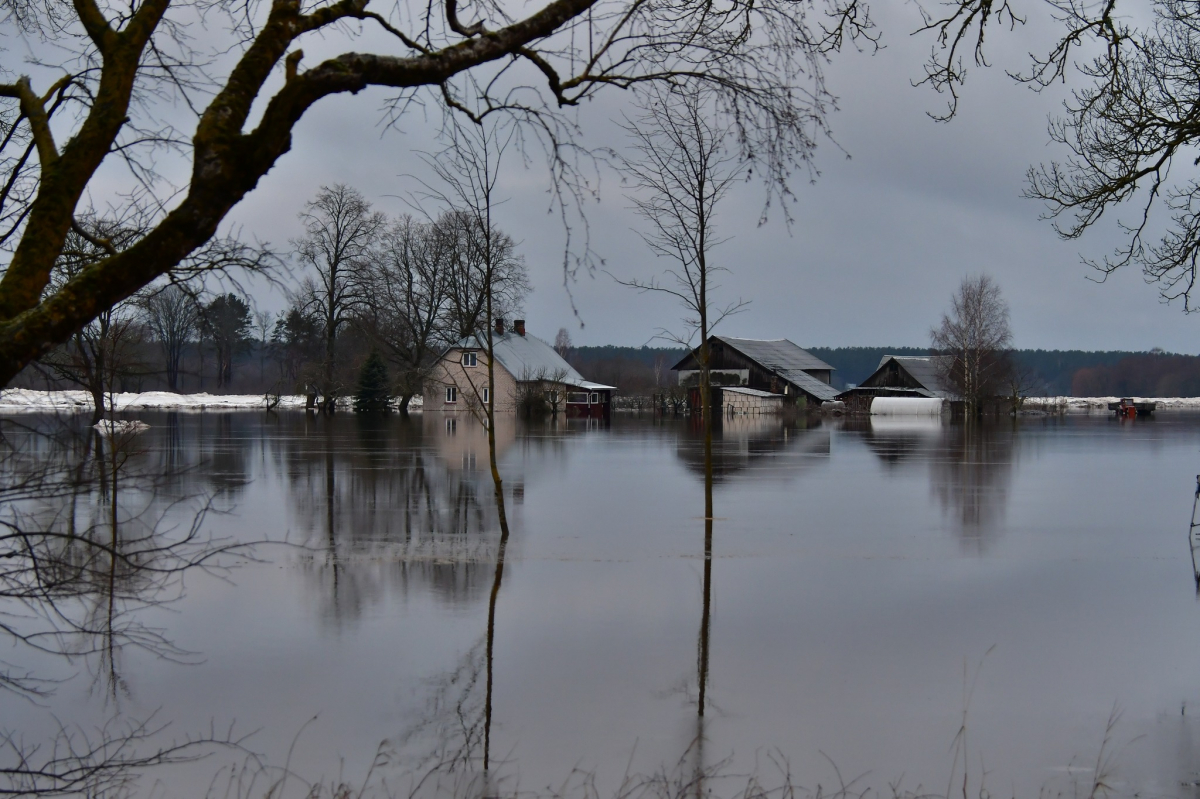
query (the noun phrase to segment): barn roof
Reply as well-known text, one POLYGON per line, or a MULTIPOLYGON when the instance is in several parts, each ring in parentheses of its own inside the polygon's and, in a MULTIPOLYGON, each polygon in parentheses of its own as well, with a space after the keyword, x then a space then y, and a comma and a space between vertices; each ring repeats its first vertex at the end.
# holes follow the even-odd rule
POLYGON ((833 367, 787 339, 767 340, 714 336, 718 339, 752 359, 774 370, 802 371, 807 370, 834 370, 833 367))
POLYGON ((953 356, 901 356, 885 355, 881 360, 876 372, 883 368, 890 360, 894 360, 904 370, 932 396, 948 398, 954 393, 943 385, 939 372, 939 363, 953 356))
MULTIPOLYGON (((615 387, 588 381, 555 351, 551 345, 536 336, 516 334, 513 330, 500 334, 493 334, 493 349, 496 361, 518 381, 525 381, 543 379, 590 390, 615 390, 615 387)), ((475 349, 486 350, 486 340, 476 335, 462 339, 450 349, 475 349)))
POLYGON ((748 339, 716 336, 721 341, 819 400, 826 401, 834 399, 839 392, 830 385, 810 374, 806 370, 833 370, 833 367, 787 339, 770 340, 748 339))
MULTIPOLYGON (((710 340, 715 338, 812 396, 822 401, 832 400, 840 393, 830 385, 810 374, 806 370, 824 370, 835 371, 833 367, 787 339, 768 340, 713 336, 710 340)), ((690 353, 671 369, 680 371, 688 360, 693 358, 694 353, 690 353)))

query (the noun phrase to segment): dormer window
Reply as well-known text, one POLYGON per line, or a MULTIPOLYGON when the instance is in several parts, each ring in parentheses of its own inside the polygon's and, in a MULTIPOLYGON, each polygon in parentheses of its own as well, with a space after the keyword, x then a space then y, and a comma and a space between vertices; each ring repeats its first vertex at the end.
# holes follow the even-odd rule
POLYGON ((476 352, 463 352, 461 362, 463 367, 476 367, 478 364, 476 352))

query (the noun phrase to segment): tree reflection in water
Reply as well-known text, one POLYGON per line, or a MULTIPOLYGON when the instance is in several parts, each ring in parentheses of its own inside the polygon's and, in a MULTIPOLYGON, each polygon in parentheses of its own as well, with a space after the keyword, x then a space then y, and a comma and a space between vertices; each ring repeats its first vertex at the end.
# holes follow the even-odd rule
POLYGON ((1012 478, 1017 432, 1015 426, 1001 422, 992 424, 951 425, 946 427, 931 465, 931 491, 955 526, 955 530, 964 549, 982 555, 993 542, 1005 515, 1012 478))
POLYGON ((41 743, 18 736, 14 730, 0 729, 0 794, 40 795, 76 792, 96 795, 128 792, 140 769, 190 759, 218 743, 234 743, 228 737, 204 736, 179 745, 161 743, 161 726, 124 717, 118 704, 132 689, 120 668, 122 653, 133 649, 161 659, 188 662, 194 657, 141 619, 143 612, 181 597, 183 574, 193 569, 222 569, 235 546, 203 534, 202 524, 213 497, 207 492, 186 495, 171 427, 166 428, 166 446, 156 447, 154 437, 124 431, 102 436, 79 417, 61 419, 32 416, 0 421, 0 634, 10 642, 12 659, 0 664, 0 688, 24 698, 46 697, 79 670, 92 673, 95 686, 103 690, 110 716, 95 732, 50 721, 57 732, 41 743))
POLYGON ((355 618, 391 593, 405 595, 415 588, 433 587, 435 595, 450 604, 464 605, 479 601, 488 591, 501 544, 496 505, 486 467, 486 442, 476 422, 463 418, 450 430, 443 419, 430 414, 431 418, 408 423, 385 417, 310 416, 300 434, 283 437, 279 456, 302 539, 316 552, 307 562, 312 575, 323 587, 317 592, 326 604, 321 617, 338 624, 355 618))
POLYGON ((978 555, 985 552, 997 534, 1005 514, 1013 472, 1018 429, 1011 421, 1002 420, 964 424, 936 418, 874 416, 847 420, 844 429, 861 433, 866 444, 889 472, 927 461, 929 465, 930 492, 951 522, 963 548, 978 555))

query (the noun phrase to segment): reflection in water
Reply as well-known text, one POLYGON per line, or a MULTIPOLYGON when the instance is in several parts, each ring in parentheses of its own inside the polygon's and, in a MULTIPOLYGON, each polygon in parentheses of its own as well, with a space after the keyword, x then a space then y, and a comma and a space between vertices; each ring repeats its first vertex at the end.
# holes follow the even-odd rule
MULTIPOLYGON (((70 531, 41 545, 37 591, 61 590, 68 624, 48 639, 65 654, 61 672, 31 657, 5 675, 28 691, 53 688, 31 678, 65 676, 74 656, 96 682, 47 706, 127 719, 142 702, 163 700, 175 729, 186 735, 222 713, 286 748, 297 727, 281 706, 325 715, 304 734, 321 753, 296 767, 312 777, 343 756, 353 772, 376 747, 386 760, 363 795, 498 796, 520 775, 522 791, 540 792, 574 762, 600 773, 638 744, 636 769, 664 767, 653 797, 733 796, 728 776, 752 770, 750 746, 780 746, 788 756, 807 757, 824 744, 836 760, 886 777, 926 767, 947 703, 942 694, 965 650, 997 644, 1015 723, 981 710, 979 719, 1055 752, 1043 758, 1011 748, 988 748, 986 756, 1039 779, 1076 730, 1093 731, 1088 689, 1106 706, 1130 674, 1151 683, 1175 706, 1148 728, 1141 697, 1136 729, 1155 751, 1118 774, 1141 786, 1139 767, 1172 784, 1154 795, 1194 795, 1196 748, 1191 722, 1195 696, 1169 676, 1196 647, 1179 633, 1196 615, 1191 589, 1182 592, 1187 617, 1172 605, 1186 567, 1178 538, 1179 507, 1154 516, 1163 495, 1152 486, 1123 500, 1154 525, 1090 516, 1081 524, 1076 508, 1100 495, 1077 453, 1144 474, 1161 464, 1145 445, 1093 424, 1063 447, 1077 460, 1054 463, 1075 503, 1025 491, 1015 477, 1016 436, 1004 427, 970 430, 891 420, 822 424, 806 429, 759 417, 728 420, 707 449, 696 430, 658 420, 617 420, 611 431, 557 424, 498 431, 508 511, 495 501, 483 433, 473 420, 230 415, 157 414, 133 448, 117 452, 85 428, 52 443, 33 437, 3 465, 0 499, 41 470, 52 477, 16 503, 29 529, 70 531), (167 509, 229 508, 236 499, 241 512, 214 521, 231 534, 249 537, 286 514, 305 550, 296 569, 296 549, 264 550, 235 585, 199 580, 169 630, 186 646, 201 627, 221 627, 199 669, 146 668, 134 648, 155 644, 137 611, 180 590, 169 574, 187 525, 162 528, 167 509), (998 538, 1009 502, 1047 503, 1021 517, 1057 535, 998 538), (1063 541, 1085 525, 1104 553, 1062 558, 1063 541), (269 605, 307 591, 321 615, 269 605), (905 504, 902 519, 863 499, 887 496, 905 504), (662 684, 683 685, 685 702, 657 699, 662 684), (722 568, 722 623, 715 620, 715 568, 722 568), (704 477, 703 541, 694 520, 704 477), (722 556, 716 563, 715 522, 723 518, 722 556), (214 616, 243 609, 246 625, 214 616), (1108 648, 1118 635, 1136 655, 1108 648), (985 578, 961 587, 963 569, 985 578), (1045 580, 1045 554, 1060 580, 1045 580), (1155 539, 1162 517, 1174 532, 1155 539), (1112 591, 1126 579, 1139 590, 1112 591)), ((34 738, 37 711, 21 706, 2 723, 34 738)), ((173 793, 204 793, 172 772, 173 793)), ((1091 737, 1079 738, 1071 750, 1094 754, 1091 737)), ((286 793, 302 797, 309 787, 295 780, 286 793)), ((812 757, 796 772, 810 781, 812 757)))
POLYGON ((947 426, 940 447, 931 464, 931 489, 946 513, 954 520, 957 533, 964 548, 980 555, 988 549, 1005 514, 1012 477, 1016 436, 1012 426, 1000 425, 973 424, 947 426))
POLYGON ((867 417, 851 417, 845 420, 845 430, 861 430, 868 446, 879 458, 886 468, 892 469, 899 468, 910 459, 927 452, 939 442, 945 432, 945 426, 938 417, 901 417, 871 416, 867 417))
POLYGON ((868 447, 877 457, 887 472, 900 474, 914 463, 929 462, 930 491, 951 521, 964 549, 977 554, 983 553, 990 545, 1004 516, 1008 500, 1015 456, 1017 429, 1011 424, 952 424, 935 417, 873 416, 847 419, 842 429, 860 433, 868 447))
POLYGON ((1197 557, 1197 550, 1200 546, 1200 534, 1198 530, 1200 524, 1197 520, 1197 512, 1200 507, 1200 475, 1197 475, 1191 519, 1189 530, 1189 540, 1193 572, 1197 596, 1200 597, 1200 562, 1197 557))
POLYGON ((13 736, 13 729, 0 729, 0 793, 23 795, 83 793, 94 795, 129 792, 136 770, 197 755, 205 745, 225 741, 217 736, 200 736, 183 745, 154 746, 155 727, 124 717, 119 702, 132 693, 131 681, 122 669, 122 654, 131 649, 161 660, 193 662, 197 659, 174 643, 164 630, 144 624, 142 615, 182 596, 184 574, 195 568, 218 569, 235 547, 200 533, 212 497, 198 493, 187 497, 180 453, 169 427, 165 432, 166 447, 154 447, 155 438, 128 431, 102 435, 75 418, 26 417, 18 420, 0 419, 0 602, 4 602, 0 633, 9 641, 9 658, 0 665, 0 688, 29 698, 48 699, 77 667, 93 675, 92 690, 103 693, 105 713, 112 721, 87 732, 54 720, 54 731, 44 745, 13 736), (37 666, 20 667, 12 658, 25 658, 37 666), (55 679, 54 667, 62 668, 63 679, 55 679))
MULTIPOLYGON (((297 521, 311 545, 322 554, 310 560, 314 576, 325 582, 326 618, 342 621, 360 616, 366 607, 384 600, 390 592, 405 594, 415 585, 432 587, 439 598, 458 606, 483 598, 503 541, 495 519, 495 500, 487 470, 486 436, 473 419, 460 419, 452 427, 436 417, 410 424, 386 417, 354 417, 307 417, 304 434, 285 438, 280 457, 297 521)), ((505 445, 513 440, 512 427, 506 427, 505 445)))
POLYGON ((831 432, 822 426, 820 419, 787 421, 771 415, 748 415, 724 418, 714 432, 710 458, 703 447, 703 430, 692 430, 693 436, 679 436, 676 447, 677 455, 690 471, 715 483, 722 483, 747 470, 752 470, 755 478, 760 479, 769 475, 789 479, 807 468, 828 458, 831 451, 831 432))

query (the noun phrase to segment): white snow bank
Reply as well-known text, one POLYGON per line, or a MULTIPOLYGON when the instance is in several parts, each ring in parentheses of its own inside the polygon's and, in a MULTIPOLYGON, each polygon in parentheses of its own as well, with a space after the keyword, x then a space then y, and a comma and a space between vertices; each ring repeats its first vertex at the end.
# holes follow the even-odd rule
MULTIPOLYGON (((205 393, 187 394, 155 391, 138 393, 119 393, 112 395, 113 408, 118 411, 163 409, 178 410, 260 410, 267 408, 268 400, 262 395, 216 395, 205 393)), ((90 393, 81 390, 47 391, 24 389, 0 390, 0 412, 89 411, 93 408, 90 393)), ((276 407, 280 409, 303 409, 307 399, 302 395, 284 395, 276 407)), ((410 403, 410 409, 418 409, 422 407, 421 397, 414 397, 410 403)), ((348 407, 353 400, 345 397, 339 404, 348 407)))
POLYGON ((106 419, 97 423, 94 428, 100 431, 101 435, 108 437, 130 435, 136 434, 149 429, 150 425, 140 421, 134 420, 110 420, 106 419))
MULTIPOLYGON (((1080 412, 1085 413, 1097 411, 1108 412, 1108 404, 1119 402, 1121 397, 1113 396, 1109 397, 1031 397, 1026 399, 1024 405, 1025 409, 1044 409, 1049 410, 1064 409, 1068 412, 1080 412)), ((1158 404, 1156 410, 1200 410, 1200 397, 1132 397, 1137 402, 1153 402, 1158 404)))

